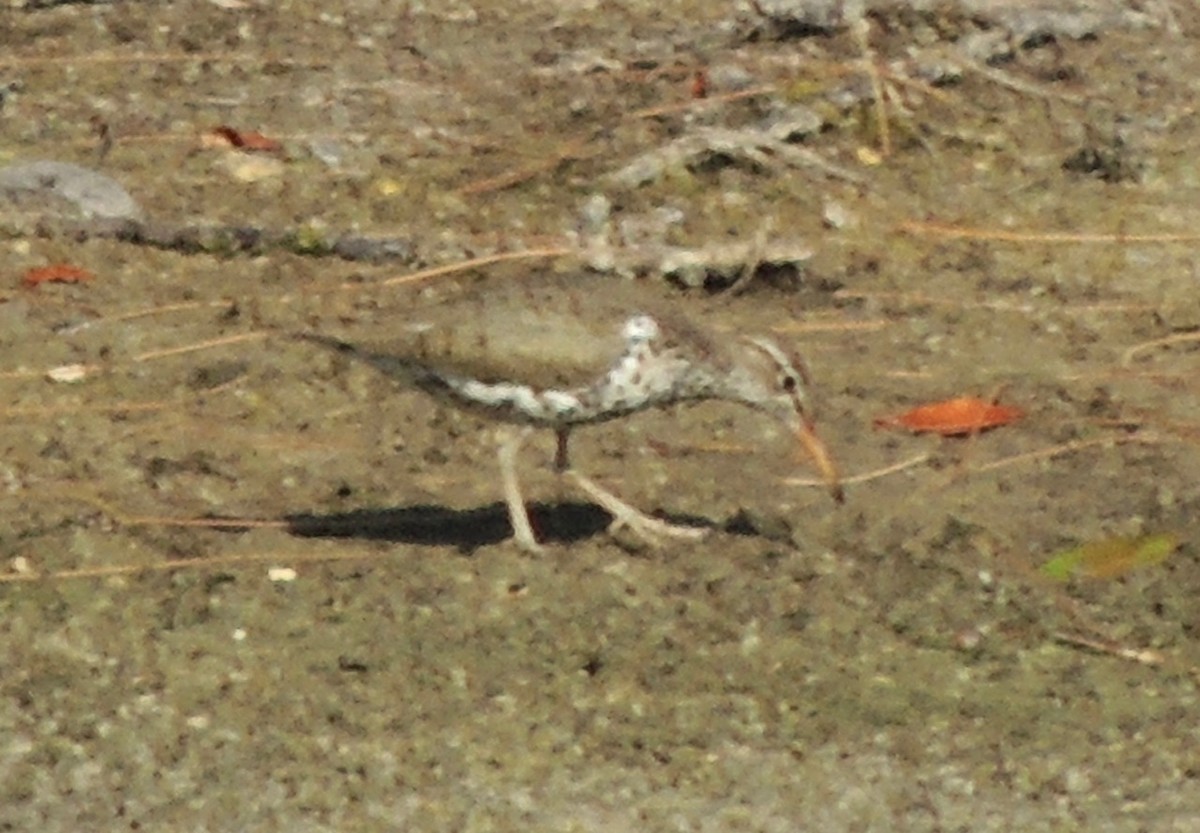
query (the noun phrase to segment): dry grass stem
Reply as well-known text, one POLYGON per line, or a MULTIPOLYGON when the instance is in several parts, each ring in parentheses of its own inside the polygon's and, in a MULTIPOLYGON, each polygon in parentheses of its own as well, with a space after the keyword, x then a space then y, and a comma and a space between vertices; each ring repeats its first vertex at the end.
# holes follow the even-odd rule
POLYGON ((220 300, 216 301, 200 301, 182 302, 135 310, 104 318, 92 322, 92 326, 101 323, 113 323, 179 312, 208 308, 228 308, 232 302, 228 300, 220 300))
POLYGON ((318 553, 270 552, 188 558, 178 558, 152 563, 107 565, 54 571, 44 573, 33 570, 0 574, 0 584, 106 578, 183 570, 195 571, 258 564, 292 564, 321 563, 356 560, 368 560, 379 557, 381 553, 377 551, 352 551, 342 550, 335 553, 318 553))
POLYGON ((139 363, 167 357, 196 352, 207 349, 252 341, 258 341, 266 338, 271 334, 266 331, 253 331, 194 343, 172 348, 167 348, 144 352, 133 357, 132 361, 139 363))
MULTIPOLYGON (((974 300, 909 292, 889 291, 863 291, 840 289, 834 292, 834 299, 865 300, 877 302, 924 306, 946 306, 963 309, 985 309, 1003 312, 1011 312, 1024 315, 1037 308, 1038 302, 1032 299, 1026 301, 974 300)), ((1056 313, 1082 314, 1087 313, 1131 313, 1151 311, 1157 308, 1153 304, 1118 301, 1063 305, 1055 299, 1047 299, 1042 305, 1056 313)))
POLYGON ((1113 435, 1085 440, 1077 440, 1038 450, 999 459, 973 467, 971 471, 976 473, 994 470, 1023 463, 1051 459, 1091 448, 1132 444, 1155 445, 1163 444, 1165 440, 1159 436, 1145 432, 1131 435, 1113 435))
POLYGON ((945 223, 910 220, 898 224, 897 231, 920 236, 932 236, 953 239, 987 240, 1020 243, 1065 243, 1069 244, 1098 243, 1129 244, 1134 243, 1188 243, 1200 240, 1200 234, 1142 234, 1009 231, 994 229, 974 228, 945 223))
MULTIPOLYGON (((442 276, 471 270, 497 263, 529 259, 550 259, 578 254, 577 249, 565 247, 548 247, 548 248, 499 253, 444 266, 436 267, 405 275, 397 276, 378 282, 375 286, 390 286, 411 284, 442 276)), ((351 290, 361 290, 365 284, 358 283, 340 284, 337 289, 346 291, 351 290)))
POLYGON ((1166 660, 1162 654, 1154 650, 1129 648, 1123 646, 1116 642, 1105 639, 1094 638, 1062 631, 1055 631, 1052 637, 1057 641, 1075 647, 1083 648, 1149 666, 1155 667, 1163 665, 1166 660))
POLYGON ((138 412, 151 412, 167 409, 179 403, 169 400, 148 400, 146 401, 128 401, 105 405, 84 405, 70 404, 47 406, 17 406, 0 408, 0 418, 40 418, 68 414, 92 413, 99 414, 120 414, 138 412))
POLYGON ((565 161, 586 158, 585 147, 591 140, 591 135, 568 140, 556 153, 540 161, 488 178, 470 183, 457 189, 458 193, 465 196, 475 196, 509 188, 533 178, 538 175, 555 169, 565 161))
POLYGON ((1140 354, 1145 353, 1165 347, 1200 341, 1200 332, 1190 332, 1186 333, 1179 333, 1133 345, 1123 353, 1121 362, 1123 366, 1130 366, 1140 354))
MULTIPOLYGON (((856 484, 878 479, 919 465, 927 461, 932 456, 928 453, 922 453, 903 461, 878 469, 852 476, 840 478, 840 482, 844 485, 856 484)), ((794 477, 796 478, 785 478, 783 482, 790 486, 827 488, 829 483, 826 479, 794 477)))
POLYGON ((970 60, 961 54, 957 54, 948 60, 964 72, 972 72, 995 84, 1025 95, 1077 105, 1084 105, 1088 100, 1081 96, 1061 92, 1020 79, 1008 73, 970 60))
POLYGON ((123 54, 117 53, 96 53, 55 56, 38 55, 34 56, 0 56, 0 67, 64 66, 68 68, 102 64, 136 64, 209 63, 228 65, 267 63, 299 69, 313 69, 321 66, 323 62, 288 59, 271 54, 250 51, 240 54, 225 52, 176 52, 123 54))
POLYGON ((891 135, 888 108, 888 93, 880 74, 875 53, 869 42, 870 25, 866 17, 861 14, 851 22, 850 28, 861 54, 861 64, 869 80, 872 89, 873 105, 878 132, 881 157, 887 158, 892 154, 891 135))
POLYGON ((832 332, 875 332, 890 326, 895 322, 885 319, 872 319, 856 321, 797 321, 793 320, 781 325, 771 326, 770 331, 777 335, 793 335, 832 332))
POLYGON ((630 118, 638 119, 651 118, 710 107, 716 104, 720 104, 772 94, 778 92, 778 85, 768 84, 752 88, 745 89, 723 94, 710 95, 702 99, 690 99, 686 101, 639 110, 629 114, 630 118))

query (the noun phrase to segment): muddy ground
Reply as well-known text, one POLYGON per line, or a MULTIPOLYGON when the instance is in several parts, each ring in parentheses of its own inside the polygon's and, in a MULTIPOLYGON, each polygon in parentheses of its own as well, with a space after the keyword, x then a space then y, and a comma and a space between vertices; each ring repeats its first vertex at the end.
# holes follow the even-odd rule
POLYGON ((406 258, 373 265, 273 248, 230 256, 12 232, 0 245, 1 565, 0 827, 13 830, 1182 831, 1200 828, 1197 371, 1197 93, 1200 17, 1185 3, 1144 4, 1077 35, 1000 37, 992 21, 950 9, 872 15, 866 40, 882 68, 872 81, 852 27, 786 25, 729 4, 382 4, 124 3, 0 11, 0 83, 18 83, 0 111, 0 164, 46 158, 77 162, 119 179, 155 220, 362 233, 412 241, 406 258), (804 352, 820 385, 820 428, 849 479, 847 504, 835 507, 772 424, 734 407, 707 405, 580 431, 575 462, 638 506, 717 528, 706 541, 647 550, 605 535, 606 516, 553 478, 549 436, 524 455, 524 482, 550 553, 531 558, 508 541, 488 426, 332 358, 263 333, 305 327, 380 333, 421 299, 421 288, 386 279, 502 252, 571 249, 478 269, 497 281, 603 265, 641 247, 766 244, 801 240, 813 256, 749 270, 736 295, 669 284, 647 267, 616 266, 719 330, 769 331, 804 352), (962 440, 876 430, 873 421, 921 402, 964 394, 994 396, 1028 411, 1022 422, 962 440), (1079 541, 1164 532, 1184 541, 1167 561, 1106 580, 1046 581, 1036 567, 1079 541), (736 147, 667 163, 639 184, 617 174, 645 155, 712 128, 749 131, 784 115, 809 125, 789 140, 812 164, 736 147), (282 140, 283 157, 201 146, 200 133, 222 123, 282 140), (93 282, 19 287, 24 270, 65 261, 91 271, 93 282), (940 55, 952 68, 931 86, 915 62, 940 55), (50 381, 48 370, 86 364, 79 381, 50 381), (870 90, 887 93, 886 123, 870 90))

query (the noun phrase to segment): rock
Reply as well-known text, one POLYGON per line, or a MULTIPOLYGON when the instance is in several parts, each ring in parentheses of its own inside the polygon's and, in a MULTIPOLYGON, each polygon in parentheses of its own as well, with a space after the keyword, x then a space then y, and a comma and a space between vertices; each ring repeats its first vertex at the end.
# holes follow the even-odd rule
POLYGON ((141 208, 120 183, 110 177, 93 170, 71 163, 47 160, 10 165, 0 169, 0 198, 14 203, 19 209, 34 212, 41 210, 85 219, 136 220, 142 216, 141 208))

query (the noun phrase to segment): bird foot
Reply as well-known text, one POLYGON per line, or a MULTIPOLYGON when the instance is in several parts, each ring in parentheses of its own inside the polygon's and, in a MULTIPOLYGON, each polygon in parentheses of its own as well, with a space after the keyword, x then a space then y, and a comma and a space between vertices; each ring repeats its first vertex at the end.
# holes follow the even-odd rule
MULTIPOLYGON (((513 523, 514 529, 514 541, 522 551, 530 555, 541 555, 545 553, 545 547, 538 543, 529 524, 526 516, 524 523, 518 521, 513 523)), ((515 517, 510 514, 510 518, 515 520, 515 517)))
POLYGON ((698 527, 672 524, 661 519, 650 516, 638 510, 586 477, 570 469, 564 473, 569 476, 580 489, 615 518, 609 526, 610 535, 624 529, 628 529, 641 540, 649 544, 658 545, 670 538, 692 540, 698 540, 706 537, 710 530, 698 527))

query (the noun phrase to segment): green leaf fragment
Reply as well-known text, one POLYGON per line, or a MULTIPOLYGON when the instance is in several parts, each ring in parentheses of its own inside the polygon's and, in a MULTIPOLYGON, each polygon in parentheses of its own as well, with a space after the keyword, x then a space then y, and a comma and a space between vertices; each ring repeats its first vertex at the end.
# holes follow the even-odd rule
POLYGON ((1041 572, 1052 578, 1065 581, 1075 577, 1098 578, 1114 578, 1141 567, 1160 563, 1179 547, 1181 541, 1178 535, 1170 532, 1142 537, 1119 537, 1090 542, 1058 553, 1041 567, 1041 572))

